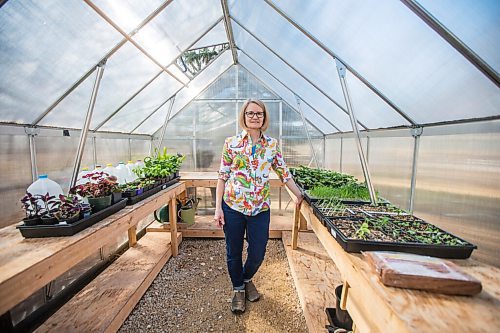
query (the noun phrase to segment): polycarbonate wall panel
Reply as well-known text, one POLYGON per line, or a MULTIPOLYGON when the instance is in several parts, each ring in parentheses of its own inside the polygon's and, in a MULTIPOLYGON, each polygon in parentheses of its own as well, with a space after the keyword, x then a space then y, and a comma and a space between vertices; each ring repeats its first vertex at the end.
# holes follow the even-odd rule
MULTIPOLYGON (((189 104, 188 106, 168 121, 165 134, 165 137, 174 138, 184 137, 193 138, 193 131, 194 125, 193 120, 193 116, 196 107, 192 104, 189 104)), ((157 133, 158 135, 161 133, 157 133)))
POLYGON ((249 99, 247 98, 270 99, 277 99, 278 97, 253 77, 249 77, 251 74, 246 70, 244 68, 238 67, 238 73, 239 77, 238 82, 238 98, 242 98, 249 99))
MULTIPOLYGON (((354 138, 342 138, 342 160, 341 171, 352 175, 359 179, 360 182, 364 182, 364 177, 357 149, 356 143, 354 138)), ((367 141, 365 137, 361 139, 363 149, 365 154, 367 154, 367 141)))
POLYGON ((407 130, 407 137, 370 137, 369 142, 369 165, 372 182, 374 187, 379 194, 393 203, 404 209, 409 209, 409 204, 412 168, 414 139, 407 130))
POLYGON ((195 171, 194 165, 193 144, 193 139, 183 139, 169 138, 165 138, 162 143, 161 147, 166 147, 168 153, 172 154, 179 153, 185 156, 186 158, 182 164, 181 171, 195 171))
POLYGON ((197 97, 198 98, 224 99, 236 98, 236 79, 237 67, 233 66, 223 74, 219 78, 197 97))
MULTIPOLYGON (((225 51, 206 68, 189 83, 187 88, 183 88, 176 96, 175 102, 171 114, 171 119, 180 110, 183 108, 221 75, 226 70, 231 66, 232 60, 231 52, 225 51)), ((162 112, 157 112, 140 126, 134 133, 154 134, 161 126, 164 122, 168 109, 162 107, 162 112)))
POLYGON ((220 157, 225 138, 234 135, 236 121, 235 114, 235 102, 195 102, 196 108, 196 170, 201 171, 209 171, 218 170, 220 161, 220 157))
POLYGON ((383 93, 418 123, 425 123, 491 116, 498 115, 498 106, 500 102, 500 93, 497 86, 493 83, 407 7, 403 3, 396 1, 371 1, 355 2, 347 0, 304 2, 296 2, 276 0, 276 4, 298 23, 311 33, 383 93))
POLYGON ((32 182, 29 143, 27 135, 0 135, 0 156, 3 156, 0 160, 0 228, 20 221, 21 218, 25 217, 24 212, 21 207, 20 199, 23 197, 27 188, 32 182))
POLYGON ((347 114, 315 88, 296 72, 265 47, 261 43, 242 28, 234 21, 232 25, 236 44, 243 50, 256 62, 257 62, 281 81, 286 83, 288 88, 293 91, 302 98, 316 110, 320 111, 327 119, 335 119, 335 125, 344 132, 350 128, 350 123, 347 114))
POLYGON ((341 148, 341 138, 330 138, 326 137, 325 140, 325 168, 328 169, 340 172, 341 148))
POLYGON ((316 166, 320 168, 324 168, 324 162, 323 164, 324 154, 324 139, 322 138, 320 139, 311 139, 312 146, 313 146, 316 157, 317 164, 313 163, 312 165, 316 166))
POLYGON ((48 1, 7 1, 0 10, 0 59, 0 77, 9 79, 0 83, 0 106, 1 112, 0 121, 23 123, 31 123, 40 115, 76 81, 99 61, 101 57, 122 38, 114 29, 96 15, 92 9, 82 1, 73 0, 63 1, 50 0, 48 1))
MULTIPOLYGON (((298 112, 287 105, 288 104, 283 103, 283 114, 282 118, 283 124, 283 137, 296 137, 307 138, 303 121, 298 112)), ((315 127, 308 122, 306 122, 307 129, 311 138, 323 138, 323 134, 315 127)))
MULTIPOLYGON (((150 80, 161 71, 158 67, 137 50, 132 44, 126 43, 107 61, 100 84, 92 117, 90 128, 94 128, 102 122, 112 113, 136 93, 150 80)), ((96 77, 97 71, 92 74, 71 93, 54 108, 39 124, 43 125, 77 128, 82 128, 84 123, 87 111, 96 77)))
POLYGON ((126 163, 129 159, 129 144, 128 139, 113 139, 97 138, 96 140, 97 160, 97 164, 103 165, 103 169, 108 163, 112 163, 114 167, 120 162, 126 163))
POLYGON ((265 133, 267 135, 274 138, 279 139, 279 125, 280 127, 279 120, 279 112, 280 114, 279 106, 279 102, 273 102, 267 101, 265 103, 270 117, 269 122, 269 126, 265 133))
POLYGON ((132 38, 136 41, 152 56, 163 65, 167 65, 172 61, 198 37, 210 27, 216 20, 222 16, 220 2, 213 0, 186 0, 184 1, 174 1, 138 33, 132 38))
POLYGON ((143 20, 163 3, 163 0, 154 0, 140 1, 140 2, 132 0, 111 1, 105 0, 93 0, 92 2, 98 7, 114 22, 123 30, 128 33, 132 32, 143 20))
POLYGON ((500 47, 499 37, 500 35, 500 26, 499 22, 500 12, 500 2, 493 0, 474 1, 462 0, 442 0, 438 1, 426 0, 419 0, 418 2, 463 42, 498 72, 500 72, 500 54, 498 51, 500 47))
POLYGON ((144 157, 149 156, 149 152, 151 144, 151 140, 130 140, 131 154, 131 158, 129 159, 135 162, 138 159, 144 160, 144 157))
POLYGON ((108 131, 117 131, 127 133, 131 132, 137 125, 170 97, 181 87, 181 84, 165 73, 162 73, 159 77, 154 80, 147 88, 142 91, 107 122, 99 130, 108 131))
POLYGON ((500 238, 500 191, 498 186, 500 179, 500 128, 496 132, 426 136, 425 131, 420 143, 415 202, 415 214, 477 245, 479 249, 473 252, 473 257, 499 267, 500 263, 498 239, 500 238))
MULTIPOLYGON (((258 64, 256 63, 244 54, 239 51, 239 62, 243 65, 244 69, 248 70, 251 74, 268 87, 277 95, 281 97, 287 104, 296 106, 297 102, 295 96, 290 89, 275 79, 258 64)), ((301 105, 304 115, 310 122, 314 123, 317 128, 324 133, 333 133, 338 131, 326 121, 318 115, 319 114, 306 104, 302 103, 301 105)))
POLYGON ((307 139, 291 139, 283 138, 283 148, 282 146, 283 155, 288 167, 296 167, 300 165, 308 165, 315 166, 313 161, 310 165, 312 156, 311 153, 310 146, 307 139))
MULTIPOLYGON (((79 140, 78 136, 65 137, 61 136, 36 136, 36 148, 38 171, 39 174, 47 174, 50 179, 58 183, 66 194, 69 189, 72 172, 79 140)), ((87 140, 85 152, 82 158, 81 166, 89 166, 93 165, 91 145, 91 140, 87 140)))
MULTIPOLYGON (((265 45, 272 46, 272 49, 334 100, 346 110, 346 105, 336 67, 335 60, 305 35, 289 23, 268 5, 263 2, 247 1, 238 1, 231 7, 233 17, 259 38, 265 45), (315 64, 311 67, 311 59, 315 64), (284 30, 287 37, 283 38, 284 30), (260 17, 259 21, 253 18, 260 17), (266 24, 260 24, 264 20, 266 24), (248 15, 249 11, 253 14, 248 15)), ((347 79, 351 89, 351 98, 356 105, 357 117, 359 121, 369 128, 388 127, 409 124, 405 120, 354 76, 348 74, 347 79)))

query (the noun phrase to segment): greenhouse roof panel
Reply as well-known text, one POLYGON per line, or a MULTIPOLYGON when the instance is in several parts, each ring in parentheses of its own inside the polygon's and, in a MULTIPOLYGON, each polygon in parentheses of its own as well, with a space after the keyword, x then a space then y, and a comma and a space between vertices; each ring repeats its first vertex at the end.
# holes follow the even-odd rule
MULTIPOLYGON (((246 69, 260 80, 288 104, 295 107, 297 106, 296 98, 292 91, 274 78, 259 65, 249 58, 244 53, 239 52, 239 60, 242 65, 246 69)), ((337 132, 337 130, 311 108, 306 104, 302 102, 302 111, 304 112, 304 116, 310 121, 322 132, 326 134, 337 132)))
MULTIPOLYGON (((90 128, 94 128, 102 122, 151 80, 154 76, 158 75, 161 70, 130 43, 126 43, 115 53, 110 57, 106 64, 104 71, 96 101, 90 128)), ((94 84, 96 74, 95 72, 86 79, 85 83, 79 86, 66 98, 53 109, 40 123, 40 125, 56 126, 76 128, 82 128, 91 96, 93 83, 94 84)))
POLYGON ((0 121, 27 124, 31 123, 44 113, 49 107, 58 98, 90 69, 97 64, 105 53, 121 40, 121 36, 110 26, 96 15, 85 3, 76 0, 60 1, 41 1, 33 2, 12 0, 5 3, 0 9, 0 75, 3 79, 0 85, 0 121))
POLYGON ((147 52, 163 65, 168 65, 215 22, 222 16, 220 2, 215 0, 185 0, 183 1, 174 1, 156 17, 133 37, 147 52))
POLYGON ((500 2, 496 0, 471 1, 467 0, 442 0, 438 1, 422 0, 417 1, 451 31, 455 35, 498 72, 500 72, 500 2))
POLYGON ((303 2, 273 1, 296 22, 309 31, 339 57, 381 91, 418 123, 428 123, 493 116, 499 114, 500 93, 497 87, 449 44, 402 3, 385 1, 354 2, 346 0, 303 2))
POLYGON ((143 0, 139 1, 129 0, 112 1, 106 0, 91 0, 98 7, 114 22, 123 30, 128 33, 132 32, 137 26, 159 7, 164 3, 164 0, 143 0))
MULTIPOLYGON (((477 1, 453 0, 432 1, 426 0, 382 1, 317 0, 312 2, 281 0, 228 0, 231 30, 243 66, 272 91, 269 96, 276 94, 294 108, 298 107, 295 96, 300 97, 306 119, 324 133, 352 131, 335 64, 335 58, 347 66, 346 80, 355 114, 362 129, 370 129, 452 122, 474 121, 500 117, 500 84, 498 78, 500 63, 500 2, 492 0, 477 1)), ((91 129, 122 132, 137 128, 135 132, 152 133, 155 125, 149 115, 183 85, 174 80, 153 92, 142 88, 157 75, 168 76, 163 67, 185 85, 197 71, 184 74, 175 61, 184 50, 228 43, 231 33, 225 31, 223 6, 219 0, 184 0, 106 1, 102 0, 32 1, 11 0, 3 2, 0 8, 0 76, 0 123, 80 128, 83 124, 95 78, 94 68, 108 54, 107 62, 96 100, 91 129), (138 47, 124 41, 127 32, 138 47)), ((219 98, 267 96, 259 87, 239 85, 239 92, 226 85, 219 98)), ((190 101, 194 90, 190 88, 179 95, 174 108, 190 101)), ((201 70, 206 82, 212 82, 220 73, 216 68, 201 70)), ((231 59, 231 52, 225 52, 214 64, 219 64, 221 59, 231 59)), ((243 79, 247 72, 240 69, 243 79)))
POLYGON ((136 125, 150 114, 178 90, 181 86, 181 84, 165 73, 163 73, 157 78, 126 105, 99 129, 103 131, 114 131, 128 133, 132 131, 136 126, 136 125))
POLYGON ((222 20, 203 37, 195 44, 190 48, 193 49, 200 48, 219 44, 228 42, 226 33, 223 20, 222 20))

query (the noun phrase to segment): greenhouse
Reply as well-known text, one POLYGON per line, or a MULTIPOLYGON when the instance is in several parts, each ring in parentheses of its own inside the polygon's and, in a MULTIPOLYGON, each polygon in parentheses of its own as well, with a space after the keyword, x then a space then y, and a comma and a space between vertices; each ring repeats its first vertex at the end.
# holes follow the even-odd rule
POLYGON ((308 1, 273 0, 148 0, 137 1, 71 0, 0 0, 0 176, 0 331, 7 332, 500 332, 500 186, 500 2, 492 0, 308 1))

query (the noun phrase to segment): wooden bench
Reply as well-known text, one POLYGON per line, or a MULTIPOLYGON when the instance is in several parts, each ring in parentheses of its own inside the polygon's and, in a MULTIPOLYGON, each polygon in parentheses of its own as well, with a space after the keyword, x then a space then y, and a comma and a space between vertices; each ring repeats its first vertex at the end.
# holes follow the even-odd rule
MULTIPOLYGON (((88 228, 70 237, 33 238, 29 239, 24 239, 14 225, 0 229, 0 292, 0 315, 6 312, 38 290, 52 281, 101 248, 114 242, 125 233, 128 233, 130 247, 134 246, 136 242, 136 232, 137 224, 155 210, 166 204, 175 206, 170 211, 174 212, 176 203, 175 198, 186 192, 184 183, 180 182, 132 206, 128 206, 120 211, 88 228)), ((178 248, 177 237, 171 239, 171 247, 172 255, 177 255, 178 248)), ((177 234, 176 223, 176 216, 172 216, 170 221, 174 221, 171 234, 177 234)))
MULTIPOLYGON (((129 249, 89 284, 62 307, 41 326, 34 332, 116 332, 123 323, 172 254, 171 233, 154 232, 145 234, 134 247, 129 249)), ((182 235, 178 232, 177 237, 178 242, 182 242, 182 235)))
POLYGON ((345 252, 328 231, 319 221, 308 204, 304 202, 299 211, 296 211, 291 243, 293 249, 297 249, 297 243, 299 219, 301 215, 310 225, 326 251, 340 271, 344 285, 344 290, 341 303, 349 312, 355 324, 355 332, 496 332, 500 326, 500 269, 484 264, 472 259, 462 260, 451 260, 469 274, 479 279, 483 286, 483 291, 474 297, 452 296, 413 290, 387 287, 380 282, 376 274, 363 259, 361 254, 345 252))

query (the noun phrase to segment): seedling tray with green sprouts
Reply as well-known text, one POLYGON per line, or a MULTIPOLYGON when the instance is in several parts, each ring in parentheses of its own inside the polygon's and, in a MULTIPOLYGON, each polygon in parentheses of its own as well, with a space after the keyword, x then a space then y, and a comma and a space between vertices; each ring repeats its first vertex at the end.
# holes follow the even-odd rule
POLYGON ((363 218, 344 216, 338 216, 329 218, 323 217, 325 225, 331 234, 346 252, 377 251, 394 251, 411 253, 451 259, 464 259, 469 257, 476 246, 412 215, 406 214, 404 215, 367 215, 363 218))

